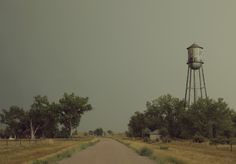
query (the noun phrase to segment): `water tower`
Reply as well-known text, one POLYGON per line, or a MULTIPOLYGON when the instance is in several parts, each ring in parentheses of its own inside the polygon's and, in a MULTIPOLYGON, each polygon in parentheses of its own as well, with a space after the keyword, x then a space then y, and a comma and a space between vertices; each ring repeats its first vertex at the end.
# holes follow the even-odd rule
POLYGON ((187 76, 186 86, 185 93, 185 107, 190 107, 191 103, 192 102, 196 102, 197 98, 199 97, 203 98, 207 98, 207 94, 205 80, 203 66, 204 62, 203 61, 203 47, 200 46, 194 43, 189 47, 187 48, 188 52, 188 59, 187 63, 188 67, 187 76), (200 90, 200 95, 198 94, 199 92, 200 90), (193 100, 190 99, 193 97, 193 100), (192 91, 193 89, 193 93, 192 91))

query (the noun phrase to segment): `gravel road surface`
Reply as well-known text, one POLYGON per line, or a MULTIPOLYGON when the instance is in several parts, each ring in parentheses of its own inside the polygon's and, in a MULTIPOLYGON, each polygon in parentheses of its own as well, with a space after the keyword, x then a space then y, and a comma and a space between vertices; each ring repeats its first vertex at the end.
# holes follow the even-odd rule
POLYGON ((100 139, 100 142, 93 146, 74 154, 71 158, 67 158, 59 162, 59 164, 156 164, 155 161, 148 159, 150 158, 140 156, 132 150, 126 146, 114 140, 110 139, 100 139))

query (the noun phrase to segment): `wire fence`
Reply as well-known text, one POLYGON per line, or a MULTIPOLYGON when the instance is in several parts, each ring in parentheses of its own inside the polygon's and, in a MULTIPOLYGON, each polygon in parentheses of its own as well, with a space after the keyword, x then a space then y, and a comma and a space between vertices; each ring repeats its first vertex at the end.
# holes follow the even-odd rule
POLYGON ((82 141, 85 139, 83 138, 54 138, 52 139, 0 139, 0 148, 3 147, 20 146, 39 145, 42 144, 53 144, 59 142, 76 141, 82 141))

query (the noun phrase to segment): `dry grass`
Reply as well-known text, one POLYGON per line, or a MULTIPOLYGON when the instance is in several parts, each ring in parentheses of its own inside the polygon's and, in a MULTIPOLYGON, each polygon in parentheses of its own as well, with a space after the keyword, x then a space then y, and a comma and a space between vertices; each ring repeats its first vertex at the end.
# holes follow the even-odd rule
POLYGON ((189 141, 173 141, 170 143, 158 143, 148 144, 138 140, 124 139, 123 137, 122 141, 130 147, 136 150, 138 150, 144 146, 149 148, 153 150, 153 152, 154 158, 159 159, 164 159, 173 158, 180 161, 183 161, 183 163, 197 164, 201 163, 202 164, 224 164, 229 163, 227 164, 232 164, 236 163, 236 147, 233 148, 233 152, 230 152, 230 148, 226 145, 219 145, 217 150, 215 146, 204 143, 201 144, 197 143, 193 143, 189 141), (164 147, 168 147, 168 149, 160 149, 160 147, 164 147))
POLYGON ((30 144, 28 140, 21 141, 21 145, 19 142, 15 141, 10 141, 7 146, 5 141, 0 141, 0 163, 3 164, 18 164, 23 163, 49 155, 68 148, 75 146, 79 146, 92 140, 94 138, 89 137, 85 138, 82 138, 78 140, 57 140, 49 139, 39 140, 36 142, 31 142, 30 144))

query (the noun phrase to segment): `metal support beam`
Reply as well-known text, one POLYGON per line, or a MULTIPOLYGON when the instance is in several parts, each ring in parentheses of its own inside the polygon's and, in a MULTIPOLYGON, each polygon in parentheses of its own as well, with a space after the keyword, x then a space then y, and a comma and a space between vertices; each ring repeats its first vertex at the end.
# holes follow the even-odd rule
POLYGON ((193 78, 194 92, 194 103, 195 103, 197 98, 196 87, 196 83, 195 74, 195 70, 193 70, 193 78))
POLYGON ((203 66, 201 67, 202 69, 202 73, 203 81, 205 92, 205 97, 208 98, 207 93, 205 81, 204 71, 203 70, 203 66))
POLYGON ((185 100, 184 98, 185 102, 184 105, 186 108, 187 102, 187 93, 188 89, 189 75, 190 67, 188 67, 187 74, 186 86, 185 93, 185 100))
POLYGON ((191 101, 190 103, 191 99, 191 83, 192 73, 192 69, 190 69, 190 73, 189 86, 189 93, 188 97, 189 95, 188 100, 188 109, 190 107, 191 101))
POLYGON ((200 68, 198 72, 199 72, 199 78, 200 86, 200 90, 201 98, 203 98, 202 90, 202 86, 201 73, 200 68))
POLYGON ((203 98, 207 98, 208 97, 206 88, 206 84, 205 79, 203 67, 200 68, 196 70, 192 69, 189 65, 188 67, 187 76, 186 85, 184 101, 185 101, 184 106, 186 108, 190 108, 191 104, 191 103, 196 103, 196 102, 199 97, 203 98), (198 75, 196 74, 197 72, 198 74, 198 75), (200 91, 197 90, 200 89, 200 91), (199 83, 198 81, 199 79, 199 83), (193 89, 193 93, 192 91, 193 89), (192 102, 191 101, 192 98, 192 102), (203 93, 204 92, 206 93, 203 93), (199 94, 201 95, 198 95, 199 94))

